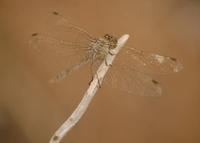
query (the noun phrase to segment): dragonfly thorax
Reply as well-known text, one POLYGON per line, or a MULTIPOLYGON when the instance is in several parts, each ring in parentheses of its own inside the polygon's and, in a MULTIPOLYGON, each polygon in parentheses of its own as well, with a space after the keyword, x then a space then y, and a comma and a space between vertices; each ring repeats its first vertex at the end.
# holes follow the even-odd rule
POLYGON ((102 37, 98 38, 94 41, 90 43, 90 48, 89 53, 91 54, 88 54, 94 58, 91 59, 95 58, 100 59, 100 60, 105 58, 107 54, 108 54, 110 49, 109 50, 109 45, 110 45, 108 41, 104 38, 100 38, 102 37))
POLYGON ((89 55, 98 59, 104 59, 106 56, 107 55, 110 53, 110 50, 116 48, 117 44, 117 39, 112 36, 108 34, 107 34, 102 37, 96 39, 90 43, 90 49, 89 53, 90 53, 89 55))

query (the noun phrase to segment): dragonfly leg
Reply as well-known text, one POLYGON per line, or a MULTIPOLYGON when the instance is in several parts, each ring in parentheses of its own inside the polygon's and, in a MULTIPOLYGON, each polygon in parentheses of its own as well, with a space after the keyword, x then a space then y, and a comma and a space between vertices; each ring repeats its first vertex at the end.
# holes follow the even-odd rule
POLYGON ((96 72, 98 83, 100 89, 101 87, 101 83, 97 73, 96 72))
MULTIPOLYGON (((111 66, 112 68, 112 64, 108 64, 108 62, 106 58, 105 61, 106 66, 111 66)), ((115 55, 116 54, 111 51, 107 52, 112 56, 113 56, 115 55)))
POLYGON ((109 51, 108 53, 113 56, 113 55, 117 55, 115 53, 110 50, 109 51))
POLYGON ((112 67, 112 64, 109 64, 106 58, 105 61, 106 66, 108 66, 112 67))
MULTIPOLYGON (((99 88, 101 88, 101 85, 100 80, 98 76, 98 73, 97 75, 96 73, 97 77, 99 88)), ((94 76, 91 77, 93 78, 89 81, 89 85, 91 85, 92 80, 93 82, 94 76)))
POLYGON ((90 85, 94 78, 93 75, 90 81, 89 80, 89 85, 90 85))

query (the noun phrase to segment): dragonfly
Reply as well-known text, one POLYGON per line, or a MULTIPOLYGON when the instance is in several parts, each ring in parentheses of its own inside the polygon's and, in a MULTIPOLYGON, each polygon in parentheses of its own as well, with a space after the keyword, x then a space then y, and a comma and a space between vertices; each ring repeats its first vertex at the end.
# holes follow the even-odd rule
MULTIPOLYGON (((47 24, 50 29, 45 32, 35 32, 31 34, 29 42, 30 47, 35 49, 39 51, 46 49, 50 50, 51 49, 59 51, 59 52, 68 56, 66 68, 62 69, 58 72, 50 79, 50 83, 55 83, 63 80, 72 73, 77 70, 86 65, 90 65, 91 71, 93 77, 97 68, 102 62, 106 62, 106 56, 109 54, 113 54, 111 51, 116 48, 118 38, 110 34, 104 34, 103 36, 97 37, 92 35, 84 29, 79 27, 72 23, 62 15, 55 11, 50 14, 50 20, 47 24)), ((154 53, 146 52, 142 50, 139 50, 133 47, 125 46, 120 51, 113 62, 112 66, 106 63, 107 66, 111 66, 111 68, 106 76, 105 81, 109 86, 114 88, 125 92, 132 95, 149 96, 158 96, 162 95, 162 89, 160 83, 151 76, 153 74, 166 74, 175 73, 181 71, 183 67, 179 60, 175 58, 154 53)))

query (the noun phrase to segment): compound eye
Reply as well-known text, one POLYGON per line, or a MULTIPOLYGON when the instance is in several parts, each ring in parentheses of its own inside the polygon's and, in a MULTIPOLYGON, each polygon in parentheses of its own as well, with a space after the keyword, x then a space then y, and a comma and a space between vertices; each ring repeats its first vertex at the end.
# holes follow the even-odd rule
POLYGON ((107 34, 104 36, 107 40, 109 37, 109 35, 107 34))

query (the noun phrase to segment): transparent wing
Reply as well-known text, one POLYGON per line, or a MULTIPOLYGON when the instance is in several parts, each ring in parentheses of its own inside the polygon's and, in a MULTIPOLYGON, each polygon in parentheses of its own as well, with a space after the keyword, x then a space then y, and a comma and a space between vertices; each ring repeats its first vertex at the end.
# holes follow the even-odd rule
POLYGON ((53 12, 53 13, 49 15, 47 22, 48 27, 47 27, 49 32, 50 31, 56 39, 62 40, 66 40, 71 43, 74 43, 80 45, 87 44, 94 40, 93 36, 90 34, 85 30, 75 25, 70 22, 60 14, 56 12, 53 12))
POLYGON ((56 12, 54 12, 48 16, 46 24, 46 28, 45 30, 40 32, 36 31, 31 34, 30 37, 29 42, 29 46, 39 51, 52 52, 52 51, 56 53, 62 54, 71 53, 69 54, 79 55, 79 56, 86 53, 84 53, 87 49, 91 42, 95 40, 88 32, 81 28, 71 23, 61 15, 56 12), (66 53, 65 50, 70 50, 66 53), (77 51, 80 54, 76 54, 77 51), (63 50, 64 52, 61 51, 63 50), (80 53, 83 52, 82 54, 80 53))
MULTIPOLYGON (((53 77, 54 81, 57 76, 57 81, 62 79, 66 76, 63 76, 67 73, 71 67, 72 69, 75 67, 77 68, 82 66, 74 66, 77 65, 82 65, 91 56, 87 55, 91 53, 87 51, 90 49, 90 43, 95 40, 88 32, 81 28, 71 23, 61 15, 56 12, 54 12, 48 16, 46 24, 46 28, 42 31, 38 32, 39 31, 35 31, 30 35, 30 39, 28 41, 29 47, 36 50, 44 59, 45 60, 47 60, 46 64, 51 64, 56 63, 54 64, 60 65, 58 71, 57 70, 58 74, 54 73, 55 77, 53 77), (59 70, 60 68, 60 72, 58 72, 59 70)), ((73 71, 75 70, 71 70, 69 71, 73 71)))
POLYGON ((70 66, 72 67, 68 67, 64 69, 63 69, 54 75, 49 81, 51 83, 55 83, 60 81, 63 80, 68 76, 74 71, 78 69, 89 62, 90 61, 85 61, 87 60, 83 61, 77 64, 70 66))
POLYGON ((128 47, 124 47, 119 53, 116 57, 116 58, 111 69, 111 71, 109 71, 106 83, 112 87, 119 89, 128 93, 132 95, 149 96, 157 96, 161 95, 162 91, 160 83, 147 74, 166 74, 180 71, 183 68, 180 62, 174 58, 166 56, 162 56, 158 54, 149 53, 138 50, 134 48, 128 47))
POLYGON ((138 50, 134 48, 130 47, 124 47, 117 56, 116 61, 117 66, 122 67, 120 66, 130 68, 143 73, 152 74, 167 74, 171 73, 178 72, 183 68, 182 64, 176 59, 168 56, 163 56, 158 54, 145 52, 141 50, 138 50))
POLYGON ((106 75, 105 82, 107 85, 113 88, 131 95, 148 96, 159 96, 162 94, 162 90, 159 82, 155 80, 149 76, 142 73, 138 72, 133 69, 128 69, 124 67, 120 67, 120 68, 113 65, 108 73, 108 75, 106 75))

